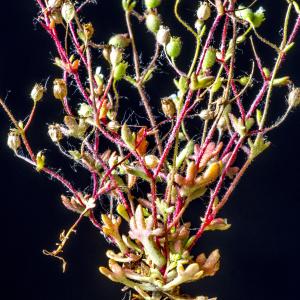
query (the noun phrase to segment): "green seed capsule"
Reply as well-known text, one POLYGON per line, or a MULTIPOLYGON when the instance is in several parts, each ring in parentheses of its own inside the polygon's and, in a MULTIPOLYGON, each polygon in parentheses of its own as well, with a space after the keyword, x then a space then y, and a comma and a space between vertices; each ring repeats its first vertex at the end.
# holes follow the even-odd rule
POLYGON ((128 34, 117 34, 110 38, 110 39, 108 44, 114 47, 119 48, 125 48, 129 46, 131 41, 131 40, 128 36, 128 34))
POLYGON ((216 50, 213 48, 209 48, 206 53, 203 62, 203 70, 206 70, 212 68, 216 61, 216 50))
POLYGON ((240 78, 239 78, 238 82, 243 86, 246 86, 249 82, 251 79, 249 76, 244 76, 240 78))
POLYGON ((290 78, 289 76, 285 76, 280 78, 274 79, 273 84, 274 87, 280 87, 289 85, 291 82, 290 78))
POLYGON ((237 8, 239 9, 236 11, 237 18, 238 17, 243 20, 250 22, 252 22, 254 18, 254 14, 252 10, 249 8, 245 8, 245 7, 241 5, 237 8))
POLYGON ((197 18, 202 21, 205 21, 209 19, 211 15, 211 9, 208 3, 206 2, 202 2, 200 5, 200 6, 197 11, 197 18))
POLYGON ((74 5, 69 1, 66 1, 62 6, 61 10, 61 14, 66 23, 70 23, 75 16, 76 12, 74 5))
POLYGON ((119 80, 120 80, 125 76, 128 65, 128 63, 124 62, 119 63, 115 68, 114 71, 114 79, 118 81, 119 80))
POLYGON ((145 5, 147 9, 152 9, 157 7, 161 4, 161 0, 145 0, 145 5))
POLYGON ((166 49, 167 53, 170 57, 174 59, 178 57, 180 55, 182 47, 182 42, 180 38, 178 37, 172 37, 169 43, 167 44, 166 49))
POLYGON ((160 27, 161 23, 160 17, 157 15, 153 13, 151 13, 146 16, 146 26, 149 31, 156 34, 158 31, 160 27))

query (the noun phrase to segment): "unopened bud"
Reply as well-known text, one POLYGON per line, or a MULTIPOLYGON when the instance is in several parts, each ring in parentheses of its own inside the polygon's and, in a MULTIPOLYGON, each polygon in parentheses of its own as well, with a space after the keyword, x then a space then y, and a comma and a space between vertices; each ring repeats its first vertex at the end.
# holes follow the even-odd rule
POLYGON ((60 125, 58 124, 51 124, 53 125, 49 125, 48 129, 48 133, 52 141, 55 143, 60 142, 58 141, 62 140, 63 136, 60 125))
POLYGON ((195 91, 196 90, 207 88, 211 86, 214 82, 215 80, 214 76, 203 76, 205 77, 200 76, 196 76, 196 75, 194 72, 191 77, 190 88, 195 91))
POLYGON ((20 135, 18 131, 19 130, 13 129, 9 131, 7 142, 8 147, 14 151, 17 151, 19 147, 20 149, 21 143, 20 135))
POLYGON ((252 10, 252 9, 244 7, 245 6, 240 5, 238 8, 238 10, 236 12, 237 17, 238 17, 243 20, 247 21, 251 23, 252 22, 254 18, 254 14, 252 10))
POLYGON ((38 153, 36 157, 36 169, 38 172, 42 171, 45 165, 45 162, 46 158, 42 151, 38 152, 38 153))
POLYGON ((122 139, 131 150, 135 150, 135 141, 136 137, 134 133, 132 133, 132 132, 126 123, 124 123, 121 128, 121 137, 122 139))
POLYGON ((167 53, 170 57, 174 59, 176 58, 180 55, 182 47, 182 42, 180 38, 178 37, 171 37, 171 39, 169 43, 167 44, 166 49, 167 53))
POLYGON ((149 13, 146 17, 146 26, 149 31, 153 33, 157 33, 160 27, 161 23, 160 17, 157 14, 153 13, 149 13))
POLYGON ((285 76, 283 77, 274 79, 273 84, 273 86, 278 87, 286 86, 290 84, 291 82, 290 78, 289 76, 285 76))
POLYGON ((203 66, 203 70, 206 70, 212 68, 216 61, 216 51, 215 49, 210 47, 207 51, 204 58, 202 68, 203 66))
POLYGON ((215 115, 215 113, 214 112, 207 109, 206 110, 202 110, 199 115, 201 119, 205 120, 209 120, 214 119, 215 115))
POLYGON ((109 46, 104 46, 103 51, 102 49, 102 54, 106 61, 107 60, 109 63, 110 61, 110 57, 111 47, 109 46))
POLYGON ((63 1, 61 0, 48 0, 48 7, 51 8, 57 8, 61 7, 63 1))
POLYGON ((62 16, 60 11, 56 9, 52 11, 51 10, 51 14, 49 16, 51 20, 54 24, 54 25, 57 24, 62 24, 63 22, 62 16))
POLYGON ((211 15, 211 9, 208 3, 206 2, 201 2, 200 6, 197 11, 197 18, 202 21, 205 21, 209 19, 211 15))
POLYGON ((173 101, 170 97, 166 97, 168 98, 164 98, 161 100, 161 104, 164 115, 169 118, 172 118, 175 113, 176 113, 176 109, 175 105, 173 101))
POLYGON ((169 28, 164 26, 160 26, 160 27, 157 33, 156 38, 156 39, 159 44, 164 46, 167 45, 170 40, 171 36, 170 34, 170 30, 169 28))
POLYGON ((198 33, 200 33, 201 29, 202 30, 204 23, 204 22, 198 19, 197 19, 194 26, 198 33))
POLYGON ((84 35, 86 40, 90 40, 93 37, 94 33, 94 28, 92 24, 93 23, 87 23, 83 25, 83 29, 84 35))
POLYGON ((59 100, 63 100, 67 95, 67 85, 64 79, 55 79, 53 83, 53 93, 55 98, 59 100))
POLYGON ((118 162, 119 160, 117 155, 116 152, 113 152, 109 158, 108 162, 109 168, 113 168, 117 163, 118 165, 118 162))
POLYGON ((240 78, 239 77, 238 81, 242 86, 246 86, 249 82, 251 79, 252 78, 248 76, 244 76, 240 78))
POLYGON ((222 0, 215 0, 215 4, 218 15, 222 15, 220 16, 224 15, 225 11, 224 9, 223 2, 222 0))
POLYGON ((92 116, 93 114, 93 108, 89 105, 86 103, 81 103, 78 111, 78 115, 83 118, 87 118, 92 116))
POLYGON ((43 86, 40 84, 35 84, 31 92, 31 97, 34 102, 36 102, 40 101, 43 97, 45 90, 44 86, 43 86))
POLYGON ((294 88, 289 94, 288 99, 288 103, 290 107, 295 107, 293 108, 300 106, 300 88, 294 88))
POLYGON ((147 9, 152 9, 157 7, 161 4, 161 0, 145 0, 145 5, 147 9))
POLYGON ((107 128, 109 131, 117 133, 119 130, 121 126, 120 125, 118 121, 111 121, 107 124, 107 128))
POLYGON ((126 62, 122 62, 120 63, 115 67, 113 76, 116 81, 120 80, 125 76, 127 68, 128 68, 128 63, 126 62))
POLYGON ((112 47, 112 48, 110 52, 110 61, 113 67, 114 67, 120 63, 122 61, 123 55, 122 51, 118 48, 112 47))
POLYGON ((156 168, 159 162, 159 158, 157 156, 153 155, 147 155, 143 158, 145 159, 145 163, 148 168, 152 169, 156 168))

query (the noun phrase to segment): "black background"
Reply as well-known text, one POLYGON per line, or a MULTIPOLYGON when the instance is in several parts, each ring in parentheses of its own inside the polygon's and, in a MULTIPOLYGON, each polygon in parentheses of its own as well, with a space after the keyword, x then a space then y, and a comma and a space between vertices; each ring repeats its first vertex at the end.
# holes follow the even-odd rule
MULTIPOLYGON (((282 127, 271 134, 272 147, 255 162, 243 179, 223 213, 233 226, 228 232, 206 234, 198 247, 209 251, 219 247, 222 255, 221 271, 213 278, 209 278, 187 287, 195 292, 224 300, 299 299, 299 219, 300 199, 299 194, 300 174, 299 143, 300 131, 300 110, 293 112, 282 127)), ((82 223, 76 237, 71 239, 65 251, 69 263, 67 272, 63 275, 57 261, 42 255, 42 249, 52 249, 60 231, 73 223, 75 216, 71 213, 64 210, 58 197, 63 191, 59 184, 48 180, 45 176, 37 175, 31 167, 16 159, 6 145, 6 135, 10 125, 2 111, 0 117, 0 136, 1 198, 0 203, 1 253, 0 260, 1 276, 1 294, 10 300, 22 299, 49 300, 121 299, 120 286, 110 282, 98 272, 98 266, 106 265, 107 259, 103 256, 107 245, 98 232, 87 222, 82 223)), ((30 108, 29 94, 33 83, 46 79, 50 73, 58 75, 57 70, 49 59, 55 57, 55 50, 47 35, 32 21, 36 13, 34 1, 1 1, 0 16, 0 96, 5 97, 19 119, 27 115, 30 108)), ((97 40, 107 40, 112 32, 121 32, 125 29, 119 1, 101 0, 98 6, 93 6, 85 11, 93 22, 97 31, 96 36, 97 40)), ((30 135, 35 151, 47 146, 46 128, 44 124, 59 116, 59 106, 50 98, 46 97, 41 106, 30 135)), ((261 30, 275 41, 279 39, 279 26, 282 16, 285 1, 269 1, 260 1, 268 9, 268 20, 261 30)), ((289 74, 295 83, 300 85, 300 50, 298 44, 298 49, 292 51, 281 74, 289 74)), ((168 24, 175 23, 171 16, 170 5, 174 1, 166 1, 163 11, 168 24)), ((144 43, 146 55, 151 53, 151 37, 147 34, 148 43, 141 34, 144 43)), ((189 6, 194 1, 186 0, 188 8, 183 12, 186 18, 194 16, 189 6)), ((169 89, 163 85, 155 86, 155 92, 170 93, 169 89)), ((272 103, 284 103, 284 95, 275 95, 272 103)), ((272 63, 272 55, 261 48, 266 61, 272 63)), ((180 28, 174 25, 174 31, 178 34, 183 33, 180 28)), ((53 148, 49 154, 56 156, 53 148)), ((78 173, 75 180, 82 179, 78 173)), ((179 63, 185 62, 183 57, 179 63)), ((186 45, 191 45, 188 39, 186 45)), ((86 173, 82 181, 86 180, 86 173)))

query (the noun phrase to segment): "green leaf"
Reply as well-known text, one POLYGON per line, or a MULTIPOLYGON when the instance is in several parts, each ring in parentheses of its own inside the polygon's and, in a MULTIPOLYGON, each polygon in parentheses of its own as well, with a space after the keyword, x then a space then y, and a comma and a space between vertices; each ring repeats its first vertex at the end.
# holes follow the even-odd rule
POLYGON ((186 145, 184 149, 180 152, 176 159, 176 169, 179 169, 185 159, 189 157, 193 152, 194 148, 194 143, 191 139, 186 145))
POLYGON ((263 137, 260 135, 259 134, 256 138, 254 144, 250 138, 248 139, 248 143, 250 147, 251 151, 250 158, 253 159, 255 158, 263 152, 269 147, 271 143, 267 141, 265 141, 263 137))

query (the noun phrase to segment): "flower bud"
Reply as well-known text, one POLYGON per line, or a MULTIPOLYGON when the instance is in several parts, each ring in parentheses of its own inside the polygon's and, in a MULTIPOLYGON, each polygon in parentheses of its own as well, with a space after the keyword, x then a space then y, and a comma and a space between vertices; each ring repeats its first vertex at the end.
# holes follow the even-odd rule
POLYGON ((54 24, 54 25, 57 24, 62 24, 63 22, 62 16, 60 11, 56 9, 52 11, 51 10, 51 14, 49 16, 51 20, 54 24))
POLYGON ((294 88, 289 94, 288 99, 288 103, 290 107, 294 107, 295 109, 295 107, 300 106, 300 88, 294 88))
POLYGON ((62 3, 62 0, 48 0, 48 7, 51 8, 57 8, 61 7, 62 3))
POLYGON ((291 82, 290 78, 289 76, 285 76, 283 77, 274 79, 273 82, 273 86, 278 87, 286 86, 290 84, 291 82))
POLYGON ((149 31, 153 33, 157 33, 160 27, 161 23, 160 17, 156 14, 152 13, 148 13, 146 17, 146 26, 149 31))
POLYGON ((75 8, 72 2, 68 1, 62 5, 61 12, 62 16, 66 23, 70 23, 75 16, 76 12, 75 8))
POLYGON ((78 115, 83 118, 87 118, 92 116, 93 114, 93 108, 89 105, 86 103, 81 103, 78 111, 78 115))
POLYGON ((51 124, 53 125, 49 125, 48 129, 48 133, 52 141, 52 142, 56 143, 60 141, 61 139, 62 141, 63 136, 60 125, 58 124, 51 124))
POLYGON ((209 19, 211 15, 211 9, 208 3, 206 2, 201 2, 200 6, 197 11, 197 18, 202 21, 205 21, 209 19))
POLYGON ((110 52, 110 61, 113 67, 114 67, 122 61, 123 55, 122 51, 118 48, 112 47, 111 51, 110 52))
POLYGON ((108 161, 109 168, 113 168, 117 163, 118 165, 119 160, 117 155, 116 152, 113 152, 109 158, 108 161))
POLYGON ((156 168, 159 162, 159 158, 157 156, 153 155, 146 155, 144 158, 146 166, 151 169, 152 169, 156 168))
POLYGON ((125 76, 128 65, 128 63, 126 62, 122 62, 120 63, 115 67, 113 76, 116 81, 120 80, 125 76))
POLYGON ((242 86, 246 86, 249 82, 251 79, 249 76, 242 76, 242 77, 238 79, 238 81, 242 86))
POLYGON ((271 73, 269 69, 265 67, 263 67, 263 71, 266 77, 269 78, 271 75, 271 73))
POLYGON ((227 123, 226 117, 222 116, 221 116, 217 124, 217 128, 222 131, 227 129, 228 128, 227 123))
POLYGON ((18 131, 19 130, 13 129, 9 131, 7 142, 8 147, 14 151, 16 151, 20 148, 21 144, 21 142, 20 135, 18 131))
POLYGON ((222 0, 215 0, 215 4, 218 15, 220 16, 224 15, 225 11, 224 9, 223 2, 222 0))
POLYGON ((42 171, 45 165, 45 162, 46 158, 42 151, 38 152, 38 153, 36 157, 36 169, 38 172, 42 171))
POLYGON ((167 45, 170 40, 171 36, 170 34, 170 30, 169 28, 164 26, 160 26, 160 27, 156 35, 156 40, 159 44, 164 46, 167 45))
POLYGON ((212 68, 216 61, 216 51, 215 49, 210 47, 207 51, 204 58, 202 68, 203 66, 203 70, 206 70, 212 68))
POLYGON ((119 130, 121 126, 120 125, 118 121, 110 121, 107 125, 107 129, 111 132, 117 133, 119 130))
POLYGON ((182 42, 180 38, 178 37, 171 37, 171 39, 169 43, 167 44, 166 49, 168 55, 173 59, 177 58, 180 55, 182 47, 182 42))
POLYGON ((134 9, 136 5, 136 1, 126 0, 122 0, 122 5, 124 10, 128 12, 130 12, 134 9))
POLYGON ((55 79, 53 83, 53 93, 55 98, 59 100, 63 100, 67 95, 67 87, 66 83, 64 79, 55 79))
POLYGON ((40 101, 43 97, 45 90, 45 88, 40 84, 35 84, 31 92, 31 97, 34 102, 36 102, 40 101))
POLYGON ((94 33, 94 28, 91 22, 88 23, 84 24, 83 25, 83 31, 85 39, 86 40, 88 41, 89 40, 93 37, 94 33))
POLYGON ((147 9, 152 9, 157 7, 161 4, 161 0, 145 0, 145 5, 147 9))
POLYGON ((170 97, 166 97, 168 98, 164 98, 161 100, 161 104, 164 115, 169 118, 172 118, 175 113, 176 113, 176 109, 175 105, 173 101, 170 97))
POLYGON ((126 123, 124 123, 121 128, 121 137, 122 139, 131 150, 135 150, 135 140, 136 138, 134 133, 132 133, 132 132, 126 123))
POLYGON ((131 39, 129 38, 127 33, 123 34, 117 34, 111 37, 109 41, 108 40, 108 44, 114 47, 119 48, 125 48, 129 46, 131 42, 131 39))
POLYGON ((198 19, 197 19, 194 26, 198 33, 200 33, 203 27, 204 23, 204 22, 198 19))
POLYGON ((207 88, 211 86, 214 82, 215 80, 214 76, 203 76, 205 77, 200 76, 196 76, 196 75, 194 72, 191 77, 190 88, 195 91, 196 90, 207 88))
POLYGON ((207 109, 203 110, 202 110, 199 115, 199 116, 201 119, 207 121, 205 120, 210 120, 214 119, 215 115, 214 112, 207 109))
POLYGON ((110 57, 111 47, 107 46, 104 46, 103 51, 102 49, 102 54, 106 61, 107 60, 110 64, 110 57))

